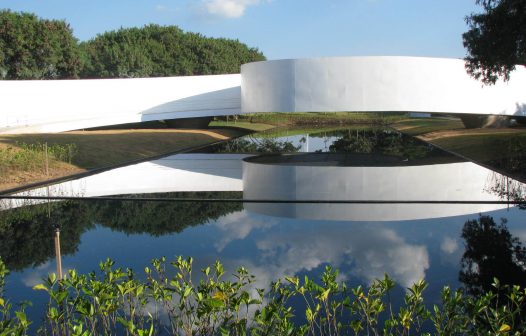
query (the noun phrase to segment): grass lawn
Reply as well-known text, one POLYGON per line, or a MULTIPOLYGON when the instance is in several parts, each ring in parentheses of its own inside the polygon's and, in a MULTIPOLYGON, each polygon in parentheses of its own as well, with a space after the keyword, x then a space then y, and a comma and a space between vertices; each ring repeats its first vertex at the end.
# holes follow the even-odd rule
POLYGON ((400 122, 390 126, 409 135, 415 136, 425 141, 467 158, 471 161, 485 165, 522 181, 526 181, 526 128, 522 127, 498 128, 488 128, 468 129, 464 128, 461 122, 453 119, 430 118, 417 120, 413 119, 400 122))
POLYGON ((74 145, 75 151, 70 163, 62 162, 52 157, 49 158, 49 175, 46 176, 44 154, 35 155, 28 160, 34 161, 29 165, 22 166, 3 167, 0 179, 0 191, 35 182, 82 172, 91 169, 109 166, 172 152, 192 147, 209 144, 218 141, 246 134, 245 130, 237 129, 217 128, 208 130, 167 129, 77 131, 64 133, 46 134, 0 135, 0 152, 18 156, 25 153, 20 144, 30 144, 47 143, 50 147, 54 145, 74 145))
POLYGON ((514 153, 516 146, 526 149, 526 130, 503 131, 492 133, 471 133, 432 139, 430 142, 448 150, 462 155, 478 162, 487 162, 495 160, 499 160, 508 157, 514 153))
POLYGON ((214 129, 218 127, 222 127, 237 128, 250 131, 264 131, 276 127, 273 125, 261 123, 254 123, 247 121, 230 121, 216 120, 218 121, 213 121, 208 125, 214 129))
POLYGON ((303 125, 326 124, 348 124, 357 123, 380 124, 388 124, 406 118, 407 114, 399 112, 385 113, 357 112, 308 112, 280 113, 258 113, 242 115, 238 116, 238 121, 247 121, 253 123, 259 123, 282 126, 289 125, 303 125))
POLYGON ((392 124, 390 126, 404 133, 412 136, 416 136, 433 132, 448 130, 464 130, 465 128, 461 121, 459 119, 439 118, 413 118, 399 121, 392 124))
MULTIPOLYGON (((302 126, 294 126, 276 127, 272 129, 254 135, 254 137, 261 138, 265 138, 284 137, 291 136, 308 133, 312 136, 316 136, 317 133, 320 137, 325 135, 323 133, 330 133, 330 132, 342 130, 342 125, 330 125, 309 126, 308 125, 302 126)), ((349 125, 345 125, 344 129, 349 130, 368 130, 376 126, 370 124, 357 124, 353 125, 351 124, 349 125)), ((377 127, 381 128, 384 126, 378 125, 377 127)))

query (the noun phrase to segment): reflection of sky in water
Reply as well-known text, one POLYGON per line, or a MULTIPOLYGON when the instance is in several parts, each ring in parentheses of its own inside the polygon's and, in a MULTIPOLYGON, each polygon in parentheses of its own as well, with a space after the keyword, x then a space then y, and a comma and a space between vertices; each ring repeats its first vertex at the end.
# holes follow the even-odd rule
MULTIPOLYGON (((374 279, 383 277, 386 272, 403 288, 424 277, 429 283, 428 295, 433 303, 438 300, 440 290, 445 284, 458 288, 459 263, 464 251, 464 243, 460 236, 465 221, 479 218, 476 209, 472 215, 407 221, 375 222, 357 222, 314 220, 274 217, 259 214, 245 210, 233 212, 204 224, 185 228, 181 233, 172 233, 154 237, 148 234, 127 234, 99 225, 81 235, 81 243, 74 255, 63 256, 64 269, 74 268, 84 273, 97 270, 99 261, 108 257, 116 261, 116 266, 131 267, 140 275, 153 258, 165 256, 169 259, 179 255, 194 257, 194 269, 197 271, 219 259, 224 263, 228 273, 243 265, 258 278, 257 287, 264 287, 274 280, 292 275, 317 277, 328 262, 340 270, 340 280, 349 281, 351 285, 368 284, 374 279)), ((28 310, 33 321, 39 321, 39 316, 34 313, 48 301, 45 293, 32 291, 31 288, 50 272, 55 270, 55 260, 51 260, 40 266, 12 273, 8 279, 7 292, 13 303, 28 299, 36 304, 28 310)), ((287 141, 301 147, 300 152, 326 151, 339 137, 319 134, 315 136, 299 135, 281 135, 273 139, 282 142, 287 141)), ((524 214, 520 209, 494 211, 490 213, 497 223, 501 217, 509 219, 507 225, 512 234, 526 242, 526 228, 521 225, 524 214)), ((149 227, 167 227, 166 223, 151 223, 149 227)))
MULTIPOLYGON (((328 262, 340 270, 340 280, 346 280, 353 284, 367 284, 387 273, 402 287, 406 287, 423 277, 430 283, 428 294, 432 301, 438 300, 440 288, 447 284, 457 288, 459 264, 464 248, 464 243, 460 237, 461 229, 466 220, 478 218, 478 214, 438 219, 394 222, 358 222, 314 221, 269 217, 242 210, 221 217, 204 225, 187 228, 181 233, 155 237, 145 234, 133 234, 129 235, 100 226, 83 234, 77 254, 63 257, 63 264, 66 269, 74 268, 82 272, 97 270, 99 261, 106 257, 114 259, 117 266, 130 267, 142 274, 144 268, 154 258, 165 256, 169 259, 179 255, 195 257, 194 269, 198 270, 218 259, 224 262, 228 272, 232 272, 240 265, 246 266, 258 278, 257 287, 265 287, 273 280, 291 275, 302 275, 317 276, 328 262)), ((36 268, 11 273, 7 288, 8 294, 14 302, 29 298, 37 306, 29 309, 30 313, 45 303, 45 294, 29 290, 55 268, 54 260, 36 268)), ((509 231, 524 241, 526 230, 521 224, 522 211, 517 209, 497 211, 490 213, 496 221, 503 217, 507 218, 509 231)))

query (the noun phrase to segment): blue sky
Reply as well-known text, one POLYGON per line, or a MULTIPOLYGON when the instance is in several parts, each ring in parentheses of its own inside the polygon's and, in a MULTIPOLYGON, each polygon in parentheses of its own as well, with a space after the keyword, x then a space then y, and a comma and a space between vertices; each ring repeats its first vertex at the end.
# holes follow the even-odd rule
POLYGON ((462 44, 461 34, 468 29, 464 20, 466 15, 479 10, 474 0, 0 0, 0 8, 32 12, 43 18, 63 19, 70 23, 76 37, 82 40, 87 40, 104 31, 153 23, 164 25, 176 25, 186 31, 198 32, 206 36, 238 39, 252 47, 257 47, 270 59, 334 56, 377 55, 429 56, 462 58, 466 54, 462 44))

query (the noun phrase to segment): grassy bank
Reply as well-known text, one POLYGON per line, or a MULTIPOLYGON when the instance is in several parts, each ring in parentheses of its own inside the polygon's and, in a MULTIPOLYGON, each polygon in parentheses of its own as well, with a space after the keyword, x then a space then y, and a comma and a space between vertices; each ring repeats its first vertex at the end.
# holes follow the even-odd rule
POLYGON ((230 120, 214 120, 208 125, 213 128, 218 128, 225 127, 257 132, 261 131, 265 131, 276 127, 273 125, 261 123, 254 123, 247 121, 242 121, 234 120, 228 119, 230 120))
POLYGON ((436 132, 456 130, 462 131, 466 129, 460 120, 461 119, 445 118, 411 118, 403 120, 394 122, 390 126, 408 135, 415 136, 436 132))
POLYGON ((247 130, 219 128, 208 130, 175 130, 171 129, 151 130, 124 130, 80 131, 51 134, 0 135, 0 155, 10 159, 2 160, 4 164, 0 168, 0 191, 31 183, 73 174, 96 168, 114 165, 176 151, 195 146, 203 145, 245 134, 247 130), (65 148, 69 146, 76 149, 74 155, 67 159, 53 155, 49 155, 49 174, 46 174, 45 164, 45 157, 42 150, 33 151, 28 149, 46 143, 51 148, 65 148))
POLYGON ((279 126, 295 126, 318 125, 338 125, 361 124, 379 124, 383 125, 388 124, 405 119, 408 113, 395 112, 389 113, 353 112, 297 112, 295 113, 257 113, 237 116, 228 118, 224 117, 218 120, 223 122, 261 124, 279 126))
POLYGON ((490 167, 522 181, 526 181, 526 128, 522 127, 504 128, 490 128, 466 129, 459 120, 433 118, 431 119, 418 119, 408 120, 393 124, 392 127, 402 132, 438 146, 446 150, 460 155, 470 160, 490 167))

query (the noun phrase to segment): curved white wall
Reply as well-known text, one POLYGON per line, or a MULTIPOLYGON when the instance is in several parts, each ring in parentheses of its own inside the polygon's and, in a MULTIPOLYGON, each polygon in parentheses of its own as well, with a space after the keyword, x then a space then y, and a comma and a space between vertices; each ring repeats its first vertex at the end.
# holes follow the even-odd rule
POLYGON ((242 84, 242 111, 247 113, 256 112, 321 112, 344 111, 397 111, 520 115, 526 115, 526 68, 520 67, 512 74, 509 82, 485 87, 478 81, 467 75, 463 60, 415 57, 333 57, 331 58, 297 59, 250 63, 241 66, 242 84))
POLYGON ((239 74, 229 75, 124 79, 62 80, 22 81, 0 81, 0 133, 58 132, 76 129, 145 121, 195 117, 235 114, 240 114, 240 86, 241 78, 239 74))
POLYGON ((403 111, 421 112, 487 114, 506 115, 526 115, 526 68, 520 67, 512 73, 510 81, 492 86, 485 86, 467 75, 462 60, 412 57, 337 57, 331 58, 281 60, 245 64, 241 68, 241 74, 227 75, 126 79, 19 81, 0 81, 0 133, 56 132, 101 126, 145 121, 259 112, 403 111))

